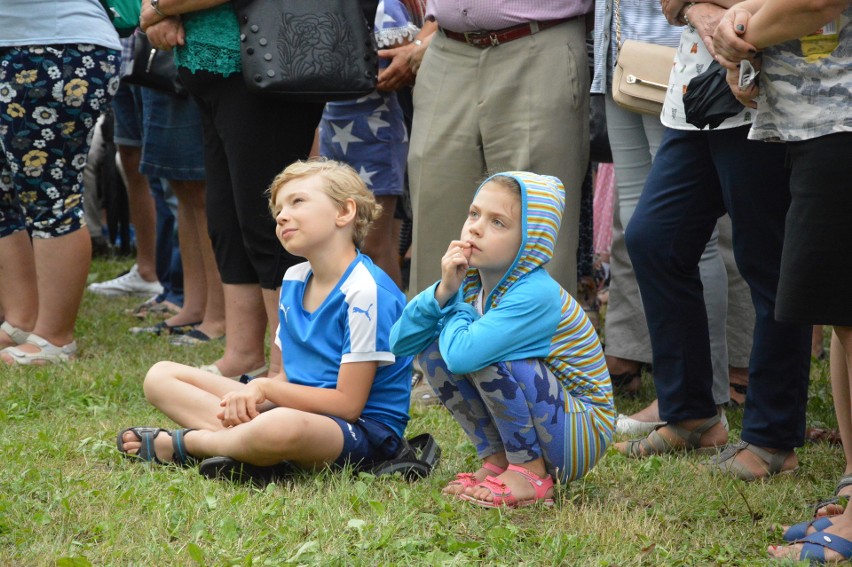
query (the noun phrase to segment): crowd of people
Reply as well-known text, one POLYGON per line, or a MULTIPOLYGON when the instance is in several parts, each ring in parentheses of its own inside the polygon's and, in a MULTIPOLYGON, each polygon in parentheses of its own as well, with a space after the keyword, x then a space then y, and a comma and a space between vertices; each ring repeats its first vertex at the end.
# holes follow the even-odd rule
POLYGON ((852 257, 848 218, 852 208, 852 4, 847 0, 712 0, 517 2, 377 0, 369 14, 381 61, 376 91, 357 100, 284 102, 249 91, 241 74, 239 25, 233 4, 224 0, 142 0, 139 24, 154 48, 172 51, 186 99, 119 80, 132 52, 132 37, 120 41, 101 0, 13 0, 0 6, 0 112, 0 361, 16 365, 67 364, 79 355, 74 330, 92 256, 90 228, 104 217, 85 167, 114 157, 99 151, 101 115, 109 112, 135 234, 135 263, 127 274, 88 286, 94 294, 145 296, 133 315, 146 322, 130 331, 168 336, 176 346, 223 340, 223 356, 199 368, 161 360, 152 366, 142 385, 147 400, 182 428, 129 427, 118 434, 117 450, 138 460, 199 466, 203 475, 223 475, 222 457, 233 467, 373 465, 394 458, 405 445, 413 373, 421 377, 475 447, 481 466, 448 480, 443 494, 486 508, 554 504, 554 485, 584 477, 620 433, 615 449, 631 458, 691 451, 710 454, 707 470, 751 482, 799 469, 796 448, 803 445, 811 357, 820 354, 822 325, 832 326, 830 361, 832 392, 846 462, 834 496, 819 506, 813 519, 791 526, 770 556, 828 561, 852 557, 852 393, 852 304, 842 300, 852 257), (602 343, 577 278, 590 260, 583 227, 592 227, 589 104, 591 95, 603 96, 615 177, 608 307, 602 343), (662 114, 640 115, 615 104, 612 75, 623 39, 676 47, 662 114), (683 94, 714 59, 727 69, 727 83, 743 109, 710 130, 687 122, 683 94), (657 400, 633 415, 616 415, 614 393, 635 394, 647 369, 652 373, 657 400), (730 442, 725 406, 745 406, 740 441, 730 442), (759 73, 751 85, 740 80, 745 61, 759 73), (812 301, 813 274, 820 274, 822 301, 812 301), (585 42, 594 38, 591 77, 585 42), (411 245, 402 234, 410 215, 411 245))

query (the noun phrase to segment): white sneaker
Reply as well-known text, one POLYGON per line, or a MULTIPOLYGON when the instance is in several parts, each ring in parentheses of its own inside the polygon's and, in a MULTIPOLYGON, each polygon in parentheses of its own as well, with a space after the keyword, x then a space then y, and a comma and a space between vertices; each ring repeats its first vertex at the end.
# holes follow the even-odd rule
POLYGON ((108 281, 90 284, 88 287, 89 291, 99 295, 108 296, 121 296, 125 295, 144 296, 159 295, 163 290, 162 285, 157 281, 149 282, 143 279, 139 273, 137 265, 135 263, 128 272, 114 279, 108 281))

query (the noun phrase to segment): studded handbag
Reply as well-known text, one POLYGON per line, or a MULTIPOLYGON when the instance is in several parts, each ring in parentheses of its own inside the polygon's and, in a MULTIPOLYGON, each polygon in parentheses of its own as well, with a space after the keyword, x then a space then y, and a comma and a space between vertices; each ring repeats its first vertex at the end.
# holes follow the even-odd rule
POLYGON ((371 1, 373 19, 368 19, 360 3, 350 0, 234 0, 240 28, 242 76, 249 91, 285 100, 320 102, 358 98, 371 93, 377 86, 378 66, 377 45, 372 32, 377 2, 371 1))

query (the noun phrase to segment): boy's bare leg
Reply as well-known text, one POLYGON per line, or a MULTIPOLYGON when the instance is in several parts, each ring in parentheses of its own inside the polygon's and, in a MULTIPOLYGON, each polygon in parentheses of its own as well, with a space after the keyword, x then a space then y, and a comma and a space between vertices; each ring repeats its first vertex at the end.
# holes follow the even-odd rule
POLYGON ((148 371, 143 386, 146 399, 153 405, 174 421, 184 427, 200 429, 220 430, 224 427, 216 416, 221 409, 220 404, 221 399, 226 393, 245 387, 242 383, 189 366, 173 362, 163 361, 156 364, 148 371))
MULTIPOLYGON (((340 455, 343 447, 343 434, 338 424, 328 417, 286 408, 274 408, 260 415, 249 422, 227 429, 209 430, 205 429, 187 433, 184 437, 187 453, 197 458, 204 458, 212 456, 227 456, 243 462, 262 466, 273 465, 285 460, 306 468, 312 468, 332 462, 340 455)), ((165 462, 172 460, 173 452, 172 440, 168 435, 160 434, 155 438, 155 450, 158 458, 165 462)), ((129 431, 125 437, 124 449, 132 453, 138 450, 140 443, 129 431)))

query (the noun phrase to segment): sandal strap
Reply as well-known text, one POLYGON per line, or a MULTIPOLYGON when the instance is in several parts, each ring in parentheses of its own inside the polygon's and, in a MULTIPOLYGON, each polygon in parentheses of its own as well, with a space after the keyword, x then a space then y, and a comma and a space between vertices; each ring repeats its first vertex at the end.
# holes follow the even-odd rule
POLYGON ((173 457, 174 463, 182 467, 197 465, 198 459, 187 452, 185 444, 185 435, 190 432, 197 430, 195 429, 179 429, 171 432, 171 436, 173 448, 173 457))
POLYGON ((528 482, 532 485, 535 491, 535 498, 536 500, 544 498, 548 490, 549 490, 554 486, 553 479, 550 475, 544 477, 540 477, 531 471, 527 469, 517 465, 510 464, 507 470, 515 472, 526 478, 528 482))
POLYGON ((838 553, 845 559, 852 557, 852 541, 837 535, 824 532, 817 532, 799 540, 803 544, 799 559, 814 559, 820 562, 825 562, 824 549, 830 549, 838 553))
POLYGON ((162 428, 152 427, 131 427, 124 430, 120 431, 117 437, 117 448, 125 457, 138 458, 146 462, 153 462, 159 464, 167 464, 157 458, 155 447, 155 440, 158 435, 163 432, 169 434, 168 430, 162 428), (140 442, 140 447, 136 454, 129 454, 123 447, 123 436, 128 431, 132 432, 140 442))
POLYGON ((669 428, 679 438, 683 440, 687 449, 696 449, 700 447, 700 439, 702 435, 717 424, 721 422, 721 415, 717 412, 715 415, 703 422, 693 430, 688 430, 676 424, 669 424, 669 428))
POLYGON ((823 517, 801 522, 790 526, 783 534, 783 539, 788 542, 794 542, 802 539, 808 536, 807 530, 812 528, 817 532, 823 531, 834 524, 831 517, 825 516, 823 517))
POLYGON ((506 469, 504 469, 492 463, 488 462, 483 462, 482 467, 491 472, 496 476, 497 476, 505 472, 506 469))
POLYGON ((791 452, 792 451, 779 451, 775 453, 772 453, 760 447, 754 445, 744 441, 742 448, 751 452, 757 456, 767 464, 768 473, 771 475, 775 475, 781 471, 784 462, 791 452))
POLYGON ((852 473, 848 473, 850 474, 845 474, 841 476, 835 488, 835 495, 839 495, 840 491, 848 486, 852 486, 852 473))
POLYGON ((1 330, 7 333, 12 340, 18 345, 24 344, 31 333, 23 330, 12 325, 8 321, 4 321, 0 326, 1 330))

